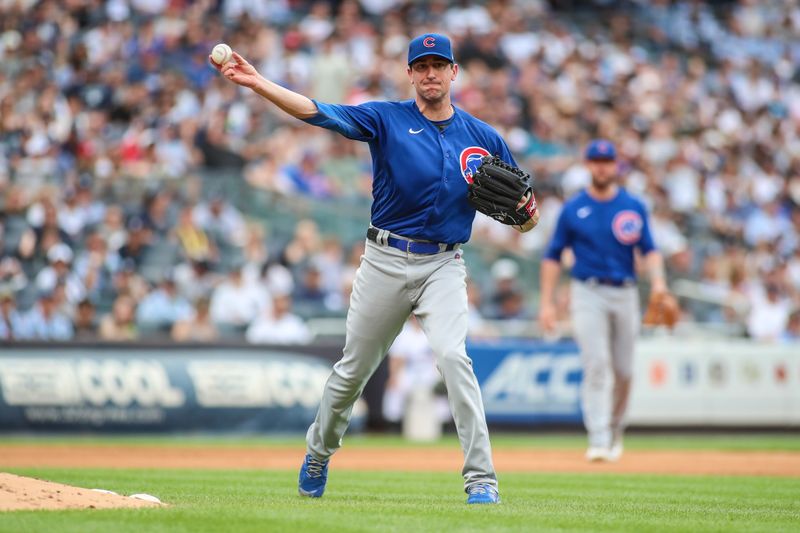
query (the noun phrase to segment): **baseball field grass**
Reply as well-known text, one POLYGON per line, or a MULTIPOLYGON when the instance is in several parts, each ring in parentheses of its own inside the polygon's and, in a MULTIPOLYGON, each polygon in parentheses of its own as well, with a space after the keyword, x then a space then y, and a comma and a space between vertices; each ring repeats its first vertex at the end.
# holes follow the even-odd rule
MULTIPOLYGON (((525 473, 506 470, 500 473, 502 504, 495 506, 466 506, 459 472, 416 472, 411 464, 408 471, 357 471, 332 467, 326 495, 319 501, 296 496, 296 469, 223 470, 99 468, 5 468, 0 455, 0 470, 87 488, 99 487, 125 494, 148 492, 170 504, 165 508, 126 510, 19 511, 0 513, 0 532, 116 532, 167 531, 171 532, 362 531, 436 531, 797 531, 800 527, 800 477, 702 476, 605 473, 525 473)), ((774 435, 632 436, 627 440, 627 449, 736 450, 800 452, 800 438, 795 434, 774 435)), ((271 447, 303 446, 298 437, 233 439, 206 437, 160 439, 151 437, 102 439, 61 437, 50 439, 24 437, 0 439, 0 445, 25 446, 31 443, 116 446, 123 444, 166 448, 180 446, 258 447, 267 455, 271 447)), ((493 437, 495 449, 526 447, 536 449, 564 448, 579 451, 583 445, 582 437, 566 435, 531 436, 515 435, 493 437)), ((346 445, 355 450, 391 450, 399 446, 433 449, 458 446, 450 435, 437 444, 410 445, 394 437, 352 437, 346 445)))

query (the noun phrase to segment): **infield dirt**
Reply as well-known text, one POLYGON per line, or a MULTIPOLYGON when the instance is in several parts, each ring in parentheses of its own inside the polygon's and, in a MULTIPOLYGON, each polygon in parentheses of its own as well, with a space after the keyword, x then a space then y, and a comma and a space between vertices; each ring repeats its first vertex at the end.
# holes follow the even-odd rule
MULTIPOLYGON (((26 445, 0 445, 0 467, 34 468, 39 467, 242 469, 298 469, 305 451, 302 447, 282 447, 248 448, 205 446, 99 445, 66 444, 26 445)), ((512 449, 495 449, 493 454, 497 472, 598 472, 702 475, 752 475, 800 477, 800 452, 782 451, 630 450, 616 463, 586 463, 582 450, 512 449)), ((334 468, 382 471, 460 471, 463 459, 460 449, 383 447, 379 448, 349 448, 345 446, 333 457, 334 468)))

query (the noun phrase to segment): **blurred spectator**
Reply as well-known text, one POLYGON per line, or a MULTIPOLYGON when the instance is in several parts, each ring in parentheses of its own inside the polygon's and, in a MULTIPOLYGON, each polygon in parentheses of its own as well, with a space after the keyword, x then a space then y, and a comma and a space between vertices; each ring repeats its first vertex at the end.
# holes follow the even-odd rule
POLYGON ((135 263, 130 259, 121 262, 119 270, 115 274, 113 278, 113 293, 117 295, 123 295, 131 297, 135 301, 140 301, 149 291, 149 287, 146 281, 137 272, 135 263))
POLYGON ((677 216, 672 213, 666 206, 664 202, 656 202, 651 213, 650 224, 652 236, 667 264, 674 271, 685 275, 690 269, 692 259, 688 241, 676 221, 677 216))
POLYGON ((124 260, 130 260, 135 264, 137 268, 141 267, 152 239, 150 231, 146 226, 144 220, 138 216, 134 216, 128 221, 127 228, 127 239, 124 245, 122 245, 118 251, 120 258, 124 260))
POLYGON ((46 256, 50 248, 59 243, 70 244, 69 235, 60 228, 57 221, 57 210, 50 200, 45 198, 42 202, 35 204, 29 209, 27 218, 30 225, 20 237, 19 253, 23 260, 27 260, 35 262, 43 262, 47 260, 46 256))
POLYGON ((790 316, 784 333, 782 339, 785 342, 796 342, 800 341, 800 310, 795 310, 790 316))
POLYGON ((267 246, 265 230, 263 225, 255 222, 249 222, 247 226, 245 243, 242 252, 244 265, 243 268, 243 275, 246 283, 256 283, 261 276, 265 266, 269 259, 269 252, 267 246))
POLYGON ((180 249, 183 257, 191 261, 206 262, 217 258, 216 248, 204 230, 195 224, 193 217, 193 207, 188 205, 181 208, 177 224, 173 231, 180 245, 180 249))
POLYGON ((190 260, 192 261, 182 263, 175 267, 174 274, 174 279, 178 289, 178 293, 183 296, 191 302, 196 302, 201 298, 210 296, 223 276, 212 271, 210 262, 207 260, 190 260))
POLYGON ((315 261, 311 261, 303 268, 300 281, 295 287, 293 298, 296 303, 304 308, 311 309, 317 308, 323 310, 329 307, 327 300, 329 295, 323 286, 322 279, 322 273, 320 268, 315 261))
POLYGON ((320 50, 312 60, 312 68, 314 75, 311 80, 312 86, 311 94, 315 99, 325 102, 344 102, 347 91, 355 76, 354 69, 348 58, 345 43, 331 35, 322 42, 320 50))
POLYGON ((246 340, 252 344, 308 344, 312 339, 312 335, 304 321, 298 316, 291 312, 292 302, 291 296, 287 294, 276 294, 273 298, 273 305, 271 310, 263 312, 253 320, 246 332, 246 340))
POLYGON ((494 263, 491 270, 493 285, 490 298, 490 305, 485 315, 489 318, 502 320, 515 319, 532 319, 532 314, 526 307, 524 295, 519 285, 519 266, 513 259, 501 258, 494 263))
POLYGON ((99 335, 98 330, 98 325, 96 319, 96 308, 90 299, 83 299, 77 304, 75 315, 73 322, 74 336, 74 340, 79 341, 90 341, 97 340, 99 335))
POLYGON ((127 240, 127 230, 126 232, 124 213, 122 207, 118 205, 109 205, 105 211, 102 222, 99 225, 99 231, 100 235, 107 244, 108 248, 115 252, 124 246, 127 240))
POLYGON ((219 333, 210 316, 210 300, 206 297, 201 297, 196 301, 192 315, 190 317, 176 321, 172 328, 171 336, 174 341, 183 342, 213 342, 219 338, 219 333))
POLYGON ((283 261, 286 266, 291 269, 301 266, 311 259, 320 249, 322 240, 318 226, 313 220, 308 219, 304 219, 297 222, 293 237, 283 250, 283 261))
POLYGON ((139 303, 137 309, 136 320, 138 328, 153 328, 169 330, 176 321, 185 320, 193 314, 192 307, 188 300, 178 293, 175 281, 171 273, 167 273, 162 278, 157 287, 143 298, 139 303))
POLYGON ((108 250, 106 242, 98 231, 92 231, 85 239, 85 248, 78 255, 74 263, 73 271, 84 287, 88 297, 95 301, 99 300, 100 296, 111 289, 113 275, 120 267, 121 260, 116 252, 108 250))
POLYGON ((13 293, 6 289, 0 289, 0 340, 11 340, 21 338, 25 335, 23 317, 16 306, 16 300, 13 293))
POLYGON ((482 301, 482 294, 479 285, 468 278, 467 283, 468 313, 469 317, 468 328, 469 336, 476 338, 497 336, 497 332, 488 324, 481 313, 482 301))
POLYGON ((243 265, 240 260, 231 266, 226 279, 219 284, 214 290, 211 297, 210 311, 212 320, 215 324, 243 330, 255 319, 265 311, 269 312, 273 305, 270 295, 264 287, 259 284, 253 285, 246 284, 242 272, 243 265))
POLYGON ((345 267, 345 252, 340 238, 333 236, 327 236, 323 238, 320 251, 315 255, 314 262, 320 273, 322 287, 329 293, 337 291, 340 286, 345 267))
POLYGON ((287 267, 280 263, 272 261, 269 261, 263 266, 260 278, 262 283, 266 286, 267 290, 270 294, 290 294, 294 292, 295 282, 292 273, 287 267))
POLYGON ((86 289, 78 276, 70 269, 73 258, 73 253, 69 246, 63 243, 59 243, 52 246, 47 253, 48 265, 40 271, 36 278, 36 286, 39 291, 46 292, 53 292, 57 286, 64 286, 66 299, 70 304, 74 305, 86 295, 86 289))
POLYGON ((40 291, 37 302, 32 309, 25 314, 20 325, 19 332, 15 334, 15 338, 31 340, 57 340, 61 341, 70 340, 74 334, 71 320, 59 311, 56 293, 51 291, 40 291))
POLYGON ((764 205, 762 209, 754 211, 746 221, 744 227, 744 237, 746 242, 751 246, 755 246, 763 242, 775 242, 783 235, 788 234, 791 230, 791 225, 788 215, 782 208, 781 203, 777 200, 771 200, 764 205))
POLYGON ((495 294, 494 301, 494 311, 493 318, 501 320, 528 320, 533 317, 532 313, 526 306, 524 294, 519 289, 508 289, 495 294))
POLYGON ((780 340, 785 334, 790 315, 791 305, 789 301, 782 293, 780 286, 773 282, 769 282, 762 290, 754 291, 751 302, 752 306, 747 321, 747 328, 749 336, 757 340, 774 342, 780 340))
POLYGON ((215 193, 207 203, 201 203, 194 207, 193 214, 194 222, 207 233, 219 245, 228 245, 242 248, 244 244, 247 233, 244 219, 239 210, 225 199, 222 194, 215 193))
POLYGON ((59 227, 67 233, 71 242, 75 242, 80 241, 83 232, 88 222, 82 208, 78 203, 77 193, 74 188, 68 188, 63 195, 63 205, 61 205, 58 214, 58 221, 59 227))
POLYGON ((102 202, 95 198, 92 177, 88 175, 84 175, 79 178, 75 191, 76 208, 85 228, 92 228, 103 222, 106 212, 106 207, 102 202))
MULTIPOLYGON (((403 328, 388 351, 389 363, 389 375, 384 394, 382 408, 384 418, 391 422, 401 422, 410 396, 419 387, 431 393, 438 387, 442 393, 443 386, 441 378, 436 366, 435 358, 425 334, 416 318, 412 316, 403 328)), ((447 422, 451 417, 446 395, 440 393, 436 399, 436 415, 440 422, 447 422)))
POLYGON ((145 194, 143 201, 143 209, 140 216, 143 224, 153 239, 158 240, 163 240, 168 237, 170 230, 174 225, 174 220, 172 214, 172 206, 173 196, 168 190, 160 189, 155 191, 151 191, 145 194))
POLYGON ((331 181, 319 168, 320 163, 317 156, 314 152, 309 151, 304 154, 298 164, 289 164, 280 171, 290 179, 293 188, 293 192, 297 193, 318 199, 324 199, 334 196, 335 185, 331 181))
POLYGON ((0 259, 0 293, 4 293, 14 294, 24 289, 28 283, 28 279, 19 260, 11 256, 7 256, 0 259))
POLYGON ((130 296, 122 295, 114 301, 111 312, 105 315, 101 319, 99 329, 99 335, 102 340, 113 341, 132 341, 138 339, 138 331, 135 323, 136 303, 130 296))

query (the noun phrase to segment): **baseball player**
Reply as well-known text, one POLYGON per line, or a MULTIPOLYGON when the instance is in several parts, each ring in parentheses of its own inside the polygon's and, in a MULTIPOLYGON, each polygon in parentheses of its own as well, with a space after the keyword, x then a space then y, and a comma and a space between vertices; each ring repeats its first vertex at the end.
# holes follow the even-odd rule
POLYGON ((642 254, 649 273, 652 293, 667 293, 662 256, 654 247, 645 206, 616 183, 617 172, 616 149, 608 140, 594 140, 588 146, 585 153, 586 164, 591 174, 591 184, 565 203, 541 266, 541 296, 540 323, 545 332, 554 332, 556 319, 554 292, 559 276, 562 251, 569 246, 574 256, 574 264, 571 271, 571 313, 574 335, 580 348, 583 371, 582 398, 583 417, 589 442, 586 458, 591 461, 616 461, 622 456, 624 420, 630 388, 634 343, 641 321, 634 263, 636 249, 642 254))
POLYGON ((316 418, 307 433, 307 453, 299 474, 299 494, 319 498, 324 493, 330 456, 339 448, 350 419, 352 406, 412 312, 420 322, 433 350, 449 395, 449 403, 465 458, 462 472, 469 503, 499 503, 497 483, 481 395, 465 346, 468 318, 465 264, 459 247, 469 239, 475 210, 467 201, 467 184, 485 156, 497 156, 510 165, 516 165, 505 142, 494 129, 451 104, 450 87, 459 71, 447 36, 431 33, 418 36, 409 43, 407 74, 416 98, 397 102, 370 102, 355 106, 335 105, 312 100, 265 79, 239 53, 219 69, 227 79, 249 88, 294 117, 369 144, 373 168, 373 201, 365 251, 354 282, 346 324, 344 355, 335 365, 325 388, 316 418))

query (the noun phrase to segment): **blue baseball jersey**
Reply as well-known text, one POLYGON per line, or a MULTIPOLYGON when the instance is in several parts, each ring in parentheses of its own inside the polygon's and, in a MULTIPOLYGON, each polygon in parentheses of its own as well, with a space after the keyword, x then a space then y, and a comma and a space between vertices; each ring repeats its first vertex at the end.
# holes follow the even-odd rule
POLYGON ((443 243, 463 243, 469 240, 475 210, 466 200, 468 183, 485 155, 496 155, 508 163, 517 166, 505 142, 492 127, 456 107, 451 121, 442 131, 419 111, 414 100, 396 102, 370 102, 355 106, 337 105, 316 102, 318 114, 304 121, 308 123, 335 131, 351 139, 367 142, 372 156, 373 178, 373 198, 371 221, 374 226, 405 237, 443 243))
POLYGON ((555 231, 545 255, 549 259, 559 261, 564 248, 570 247, 575 257, 575 262, 571 273, 572 277, 579 279, 598 278, 620 281, 636 279, 634 264, 634 247, 646 254, 655 249, 649 226, 645 205, 620 187, 618 193, 612 200, 597 201, 584 190, 577 194, 565 203, 559 217, 555 231))

